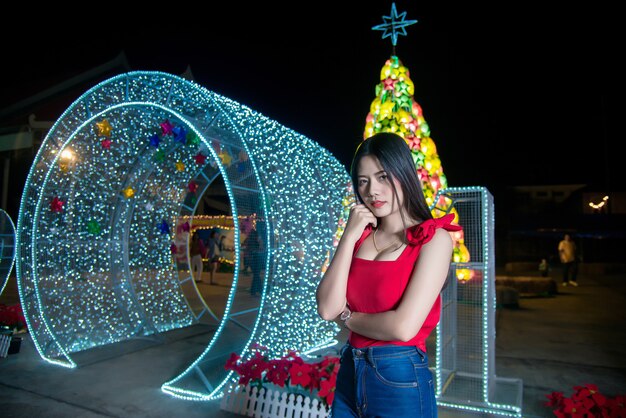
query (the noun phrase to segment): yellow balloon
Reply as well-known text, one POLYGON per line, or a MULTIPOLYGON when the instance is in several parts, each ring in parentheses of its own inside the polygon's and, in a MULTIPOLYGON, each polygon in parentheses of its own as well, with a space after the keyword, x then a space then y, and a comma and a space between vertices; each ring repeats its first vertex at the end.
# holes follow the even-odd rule
POLYGON ((384 66, 383 67, 380 74, 380 79, 381 81, 384 80, 389 77, 389 76, 391 72, 391 68, 388 64, 384 66))
POLYGON ((382 119, 390 117, 393 112, 394 103, 391 101, 387 101, 380 106, 380 118, 382 119))
POLYGON ((374 115, 378 113, 380 111, 381 103, 379 98, 377 98, 373 100, 370 106, 370 113, 374 114, 374 115))
POLYGON ((412 119, 411 114, 403 109, 399 109, 397 113, 397 117, 400 123, 401 122, 403 124, 409 123, 412 119))

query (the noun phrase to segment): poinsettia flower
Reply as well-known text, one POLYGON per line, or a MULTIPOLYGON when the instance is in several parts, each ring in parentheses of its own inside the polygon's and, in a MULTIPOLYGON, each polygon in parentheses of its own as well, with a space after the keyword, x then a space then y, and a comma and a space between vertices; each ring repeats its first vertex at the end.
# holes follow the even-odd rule
POLYGON ((584 418, 590 412, 589 409, 584 406, 582 402, 569 398, 564 398, 562 411, 569 415, 572 418, 584 418))
POLYGON ((618 418, 626 416, 626 395, 620 395, 613 398, 608 398, 604 408, 607 412, 606 416, 613 418, 618 418))
POLYGON ((305 363, 299 364, 294 361, 289 370, 290 380, 291 378, 291 384, 296 385, 300 385, 306 388, 311 379, 309 373, 311 369, 310 365, 305 363))
POLYGON ((335 390, 336 390, 336 386, 335 382, 332 382, 328 380, 323 380, 325 381, 320 382, 320 388, 318 392, 318 396, 323 399, 324 399, 327 404, 331 406, 334 400, 335 390))
POLYGON ((231 353, 231 354, 226 363, 224 367, 225 367, 226 370, 235 370, 240 357, 239 355, 235 353, 231 353))
POLYGON ((309 374, 310 379, 308 384, 304 387, 312 393, 314 389, 319 390, 322 379, 323 370, 319 367, 319 363, 311 365, 310 369, 309 374))
POLYGON ((575 386, 574 388, 577 392, 571 397, 575 399, 592 398, 594 403, 601 407, 606 403, 606 397, 600 393, 596 385, 592 384, 587 384, 584 386, 575 386))
POLYGON ((289 366, 287 362, 280 360, 272 361, 270 366, 266 374, 266 379, 270 382, 280 387, 284 387, 286 383, 289 376, 288 367, 289 366))
POLYGON ((552 393, 548 395, 544 395, 549 399, 545 403, 546 406, 553 407, 559 407, 562 403, 564 397, 562 392, 552 392, 552 393))

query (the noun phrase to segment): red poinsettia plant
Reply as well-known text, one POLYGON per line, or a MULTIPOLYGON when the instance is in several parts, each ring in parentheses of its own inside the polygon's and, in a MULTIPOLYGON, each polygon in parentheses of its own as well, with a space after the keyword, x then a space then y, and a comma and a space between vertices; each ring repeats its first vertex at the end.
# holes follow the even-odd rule
POLYGON ((626 417, 626 395, 620 395, 610 398, 600 393, 596 385, 591 384, 587 384, 583 386, 574 386, 575 393, 570 398, 564 397, 563 392, 553 392, 546 396, 548 400, 545 405, 553 408, 554 415, 559 418, 585 418, 592 417, 613 418, 626 417))
POLYGON ((0 304, 0 326, 5 326, 12 330, 20 331, 26 327, 26 321, 23 313, 20 304, 8 305, 0 304))
POLYGON ((339 357, 325 356, 320 362, 307 363, 294 351, 290 351, 282 357, 277 359, 271 359, 267 357, 267 348, 256 344, 252 348, 254 355, 249 359, 243 362, 238 354, 232 352, 225 365, 225 369, 234 371, 240 376, 238 384, 255 386, 260 389, 267 382, 281 387, 294 388, 296 393, 299 389, 308 390, 311 395, 314 391, 325 406, 329 407, 333 403, 336 380, 339 367, 339 357))

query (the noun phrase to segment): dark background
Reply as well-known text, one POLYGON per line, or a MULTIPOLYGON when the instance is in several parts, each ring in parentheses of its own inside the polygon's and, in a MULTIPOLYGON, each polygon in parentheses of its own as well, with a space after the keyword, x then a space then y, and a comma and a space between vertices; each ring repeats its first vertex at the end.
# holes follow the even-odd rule
MULTIPOLYGON (((494 195, 500 219, 509 215, 502 192, 516 185, 586 184, 593 191, 605 192, 623 190, 621 168, 622 154, 616 150, 623 139, 623 16, 599 1, 579 7, 547 6, 525 2, 487 6, 440 4, 434 6, 412 1, 396 1, 397 11, 419 22, 407 28, 408 36, 398 37, 397 55, 410 71, 415 87, 415 99, 422 107, 450 186, 486 186, 494 195)), ((281 7, 272 3, 207 3, 197 7, 173 4, 162 8, 152 6, 132 13, 119 5, 94 4, 88 9, 61 10, 59 5, 7 11, 20 19, 20 26, 2 25, 4 79, 0 104, 1 109, 110 61, 123 52, 132 70, 159 70, 181 75, 189 66, 198 84, 243 104, 320 143, 348 168, 353 150, 360 140, 382 66, 392 53, 390 38, 382 39, 382 32, 370 30, 390 14, 391 2, 379 1, 372 3, 316 1, 281 7)), ((55 116, 36 114, 38 120, 55 120, 82 92, 67 97, 55 116)), ((25 178, 30 164, 13 168, 25 178)))

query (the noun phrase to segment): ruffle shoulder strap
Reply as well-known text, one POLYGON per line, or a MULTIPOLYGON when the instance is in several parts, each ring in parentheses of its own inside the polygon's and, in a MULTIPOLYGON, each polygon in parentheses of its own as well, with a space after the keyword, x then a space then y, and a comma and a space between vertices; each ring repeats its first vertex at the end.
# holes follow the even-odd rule
POLYGON ((422 245, 428 242, 434 235, 438 228, 442 228, 449 231, 458 231, 463 229, 458 225, 452 225, 455 215, 451 213, 439 218, 429 219, 419 224, 407 229, 407 239, 410 244, 415 245, 422 245))

